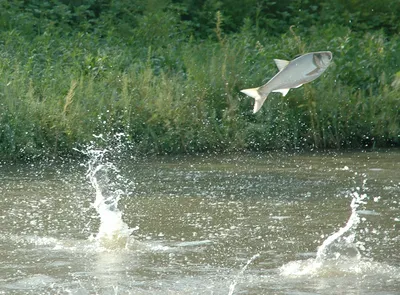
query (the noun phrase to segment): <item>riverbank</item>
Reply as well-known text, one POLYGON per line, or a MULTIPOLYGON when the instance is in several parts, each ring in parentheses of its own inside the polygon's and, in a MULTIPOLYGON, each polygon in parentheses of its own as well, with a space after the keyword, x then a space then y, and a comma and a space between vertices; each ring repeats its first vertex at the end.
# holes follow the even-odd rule
POLYGON ((349 27, 332 23, 317 26, 286 28, 279 34, 261 30, 258 24, 243 16, 241 28, 224 32, 224 26, 229 27, 229 22, 219 10, 212 15, 214 28, 201 34, 182 20, 182 14, 165 7, 156 11, 141 12, 127 35, 123 35, 120 26, 129 22, 111 25, 103 19, 93 26, 86 20, 72 28, 56 26, 48 18, 42 27, 34 24, 35 16, 18 12, 31 27, 11 24, 0 32, 0 137, 0 158, 21 158, 71 155, 75 149, 94 141, 94 135, 104 134, 111 138, 116 134, 124 134, 123 140, 134 152, 150 154, 283 150, 297 151, 319 149, 374 148, 400 146, 400 38, 398 33, 379 30, 352 31, 349 27), (272 58, 292 59, 299 54, 319 50, 333 51, 333 63, 319 79, 298 89, 291 90, 286 97, 276 94, 270 95, 260 112, 252 115, 253 100, 240 93, 240 89, 258 86, 268 81, 277 71, 272 58))

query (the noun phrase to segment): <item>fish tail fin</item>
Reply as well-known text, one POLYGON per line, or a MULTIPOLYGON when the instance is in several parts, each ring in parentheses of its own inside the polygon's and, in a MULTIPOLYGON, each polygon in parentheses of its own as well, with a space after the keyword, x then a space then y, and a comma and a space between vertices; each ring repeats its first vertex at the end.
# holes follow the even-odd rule
POLYGON ((260 87, 257 88, 245 89, 239 91, 255 99, 254 110, 253 108, 253 113, 256 113, 262 106, 268 95, 261 94, 259 90, 260 87))

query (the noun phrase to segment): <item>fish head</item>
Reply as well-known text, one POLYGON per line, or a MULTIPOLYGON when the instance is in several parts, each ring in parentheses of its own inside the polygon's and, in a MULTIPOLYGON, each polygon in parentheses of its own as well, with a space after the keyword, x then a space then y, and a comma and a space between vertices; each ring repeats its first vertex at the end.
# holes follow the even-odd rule
POLYGON ((313 61, 315 65, 319 68, 326 69, 329 65, 332 59, 332 53, 329 51, 320 51, 322 52, 318 52, 314 53, 313 57, 313 61))

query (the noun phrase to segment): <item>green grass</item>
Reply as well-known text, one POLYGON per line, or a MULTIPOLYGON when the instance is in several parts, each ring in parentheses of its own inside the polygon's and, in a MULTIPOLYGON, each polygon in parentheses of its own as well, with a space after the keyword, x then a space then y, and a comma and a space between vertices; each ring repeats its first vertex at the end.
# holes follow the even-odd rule
POLYGON ((188 153, 251 150, 308 150, 318 148, 390 147, 400 145, 400 40, 398 35, 387 37, 383 32, 355 33, 341 27, 329 25, 304 32, 288 32, 278 37, 256 32, 250 24, 244 25, 240 32, 225 35, 220 27, 212 38, 203 40, 187 37, 174 24, 179 21, 171 15, 167 15, 168 27, 160 21, 160 15, 154 14, 142 19, 129 39, 73 31, 63 35, 45 31, 32 38, 25 36, 17 29, 0 32, 0 138, 0 158, 42 157, 72 154, 74 147, 86 144, 93 140, 93 134, 112 134, 124 132, 133 152, 158 153, 188 153), (286 97, 272 93, 259 113, 252 114, 252 99, 240 93, 239 89, 259 86, 267 81, 277 72, 272 58, 291 59, 298 54, 319 50, 332 50, 335 61, 319 79, 298 89, 291 90, 286 97), (152 26, 153 34, 148 34, 148 25, 152 26))

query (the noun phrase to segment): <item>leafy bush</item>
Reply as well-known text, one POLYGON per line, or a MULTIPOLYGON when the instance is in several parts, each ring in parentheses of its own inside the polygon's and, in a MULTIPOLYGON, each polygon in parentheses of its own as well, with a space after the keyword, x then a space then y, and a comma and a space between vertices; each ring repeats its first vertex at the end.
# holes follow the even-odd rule
POLYGON ((160 0, 146 1, 12 1, 0 0, 0 156, 5 157, 37 157, 72 153, 75 146, 93 141, 93 134, 110 134, 123 132, 133 146, 132 151, 151 153, 184 153, 280 149, 305 150, 317 148, 400 146, 400 68, 400 43, 397 24, 389 23, 398 6, 393 6, 389 14, 385 8, 376 8, 376 13, 386 14, 384 19, 366 18, 373 2, 341 1, 247 1, 245 6, 226 1, 173 1, 169 3, 160 0), (299 54, 319 50, 332 50, 335 60, 323 76, 311 83, 290 91, 288 95, 271 94, 260 112, 255 115, 251 113, 253 101, 238 91, 243 88, 258 86, 266 82, 277 72, 272 58, 291 59, 299 54), (356 24, 349 23, 347 17, 355 19, 355 8, 360 8, 356 24), (338 8, 348 11, 343 16, 338 8))

